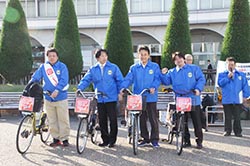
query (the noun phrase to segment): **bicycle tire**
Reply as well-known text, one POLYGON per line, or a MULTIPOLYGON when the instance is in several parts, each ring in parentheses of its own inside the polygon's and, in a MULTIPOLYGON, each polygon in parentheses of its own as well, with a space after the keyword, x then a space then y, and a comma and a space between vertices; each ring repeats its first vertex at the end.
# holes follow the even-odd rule
POLYGON ((40 132, 40 138, 43 143, 46 143, 50 136, 49 126, 47 114, 45 113, 44 112, 42 119, 41 117, 41 121, 42 121, 40 125, 40 130, 39 128, 40 132))
POLYGON ((22 154, 24 154, 29 148, 33 139, 35 131, 34 130, 33 126, 34 120, 32 116, 30 115, 26 115, 21 121, 18 128, 16 138, 16 147, 18 152, 22 154), (25 142, 26 143, 21 142, 23 139, 25 142))
POLYGON ((76 143, 77 152, 80 154, 82 154, 85 149, 87 142, 88 132, 87 130, 88 122, 87 118, 81 118, 79 124, 77 132, 76 143))
POLYGON ((176 133, 176 150, 178 155, 181 155, 183 149, 184 133, 184 120, 182 115, 180 115, 177 126, 176 133))
POLYGON ((138 153, 138 140, 139 136, 138 121, 138 115, 134 115, 132 119, 132 137, 133 147, 133 151, 134 155, 137 155, 138 153))
POLYGON ((97 144, 101 143, 101 127, 100 127, 98 122, 98 118, 97 114, 93 114, 91 120, 92 118, 92 124, 90 129, 91 133, 91 142, 96 145, 99 145, 97 144))

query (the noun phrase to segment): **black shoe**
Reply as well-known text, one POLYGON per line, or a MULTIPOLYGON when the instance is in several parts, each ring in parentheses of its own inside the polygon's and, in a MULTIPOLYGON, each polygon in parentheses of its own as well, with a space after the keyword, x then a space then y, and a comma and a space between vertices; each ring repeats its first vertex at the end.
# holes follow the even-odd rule
POLYGON ((109 148, 113 148, 115 145, 115 143, 111 143, 108 145, 109 148))
POLYGON ((203 148, 202 144, 197 144, 196 148, 198 149, 202 149, 203 148))
POLYGON ((224 136, 230 136, 232 134, 230 132, 226 132, 225 131, 224 136))
POLYGON ((60 140, 56 139, 53 139, 53 142, 49 145, 52 147, 60 146, 61 144, 60 140))
POLYGON ((183 144, 183 148, 186 148, 191 147, 191 143, 190 142, 186 142, 183 144))
POLYGON ((108 143, 100 143, 102 144, 98 144, 98 146, 103 147, 105 147, 109 145, 108 143))
POLYGON ((69 144, 68 140, 64 140, 63 143, 64 148, 65 147, 69 146, 69 144))
POLYGON ((243 135, 241 134, 235 134, 236 137, 243 137, 243 135))

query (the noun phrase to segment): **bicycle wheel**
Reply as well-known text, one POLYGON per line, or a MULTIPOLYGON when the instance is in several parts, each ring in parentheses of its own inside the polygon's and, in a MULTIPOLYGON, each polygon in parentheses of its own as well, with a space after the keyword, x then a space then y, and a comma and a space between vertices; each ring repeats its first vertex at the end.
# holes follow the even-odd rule
POLYGON ((184 133, 184 120, 182 115, 180 115, 179 118, 179 120, 177 124, 176 133, 176 147, 177 153, 179 156, 182 152, 183 147, 184 133))
POLYGON ((49 137, 50 137, 49 126, 47 115, 48 114, 44 113, 41 119, 40 130, 40 137, 42 142, 45 143, 46 143, 49 137))
POLYGON ((87 129, 88 123, 87 118, 81 118, 78 128, 77 133, 76 143, 77 151, 80 154, 82 154, 85 149, 87 141, 88 133, 87 129))
POLYGON ((139 136, 138 121, 138 115, 134 115, 132 119, 132 135, 133 147, 133 151, 134 155, 137 155, 138 153, 138 140, 139 136))
POLYGON ((91 132, 91 141, 92 143, 97 145, 97 144, 101 143, 101 127, 99 125, 98 120, 98 116, 96 113, 92 115, 90 119, 91 119, 90 132, 91 130, 90 134, 91 132))
POLYGON ((33 119, 34 117, 30 115, 26 115, 22 120, 19 125, 17 132, 16 139, 16 147, 19 153, 23 154, 28 150, 30 146, 35 132, 33 127, 34 119, 33 119))

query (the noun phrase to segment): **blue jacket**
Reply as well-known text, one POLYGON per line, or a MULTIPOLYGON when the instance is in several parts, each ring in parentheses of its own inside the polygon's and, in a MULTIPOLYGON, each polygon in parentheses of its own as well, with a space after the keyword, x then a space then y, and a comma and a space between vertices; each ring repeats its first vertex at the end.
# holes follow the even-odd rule
POLYGON ((233 78, 228 78, 228 76, 229 72, 227 71, 220 73, 219 74, 218 80, 218 84, 222 89, 222 104, 241 104, 242 102, 243 101, 239 99, 243 97, 245 98, 249 97, 249 89, 246 77, 246 75, 242 72, 235 70, 233 78), (240 93, 241 92, 243 93, 240 93))
POLYGON ((98 92, 101 92, 105 95, 98 95, 98 103, 114 102, 117 101, 120 88, 121 84, 123 80, 123 76, 120 70, 117 65, 114 64, 107 61, 103 69, 103 75, 102 77, 101 70, 99 63, 98 63, 94 66, 92 66, 82 79, 78 85, 78 89, 84 90, 86 88, 92 83, 94 84, 94 89, 97 89, 98 92))
POLYGON ((169 86, 167 85, 172 85, 173 89, 176 93, 176 97, 181 96, 191 97, 192 99, 192 105, 194 106, 199 105, 201 104, 201 100, 200 96, 196 96, 192 91, 196 89, 198 89, 201 93, 203 89, 206 82, 205 78, 199 66, 193 65, 185 64, 178 72, 176 68, 171 69, 167 74, 163 75, 162 73, 161 78, 163 84, 169 86))
MULTIPOLYGON (((47 76, 45 71, 44 64, 41 65, 33 75, 31 81, 29 82, 40 82, 41 79, 44 79, 44 84, 43 89, 44 91, 48 91, 52 93, 53 91, 58 90, 59 92, 57 97, 53 99, 50 96, 46 95, 45 94, 45 99, 52 102, 59 101, 67 99, 67 88, 66 89, 64 88, 68 86, 69 78, 67 66, 63 63, 59 61, 57 61, 52 67, 54 70, 58 79, 58 83, 56 87, 51 83, 47 76)), ((45 62, 48 63, 50 62, 45 62)))
POLYGON ((149 61, 148 62, 144 68, 141 63, 138 63, 131 66, 129 71, 124 80, 122 84, 122 88, 128 88, 132 83, 133 85, 133 93, 136 94, 140 94, 143 89, 155 88, 155 92, 153 95, 147 92, 143 94, 147 97, 146 100, 148 102, 157 102, 158 98, 158 88, 160 84, 160 70, 159 65, 153 62, 149 61))

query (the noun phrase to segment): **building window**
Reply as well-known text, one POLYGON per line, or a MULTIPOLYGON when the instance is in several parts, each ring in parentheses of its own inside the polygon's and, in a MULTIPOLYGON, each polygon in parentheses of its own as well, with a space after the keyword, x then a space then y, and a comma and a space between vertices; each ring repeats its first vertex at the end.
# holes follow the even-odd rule
POLYGON ((4 16, 5 11, 6 7, 6 2, 4 1, 0 1, 0 18, 3 18, 4 16))
POLYGON ((231 0, 224 0, 224 8, 230 8, 231 0))
POLYGON ((200 0, 200 9, 210 9, 211 8, 210 4, 211 6, 211 0, 200 0))
POLYGON ((96 0, 76 0, 76 5, 77 5, 76 7, 77 15, 95 15, 96 13, 96 0))
POLYGON ((131 0, 131 13, 140 13, 157 12, 161 12, 162 0, 133 0, 133 1, 131 0))
POLYGON ((36 7, 35 0, 27 0, 27 8, 26 17, 36 17, 36 7))
POLYGON ((172 0, 165 0, 165 11, 170 11, 171 9, 172 4, 172 0))
POLYGON ((214 9, 223 8, 223 0, 212 0, 212 8, 214 9))
POLYGON ((56 16, 57 15, 57 11, 56 13, 57 9, 56 11, 57 8, 56 4, 56 0, 47 0, 47 16, 56 16))
POLYGON ((198 0, 188 0, 187 7, 188 5, 188 10, 197 10, 197 8, 198 0))
POLYGON ((102 14, 110 14, 111 12, 112 4, 112 0, 99 0, 99 13, 102 14))

